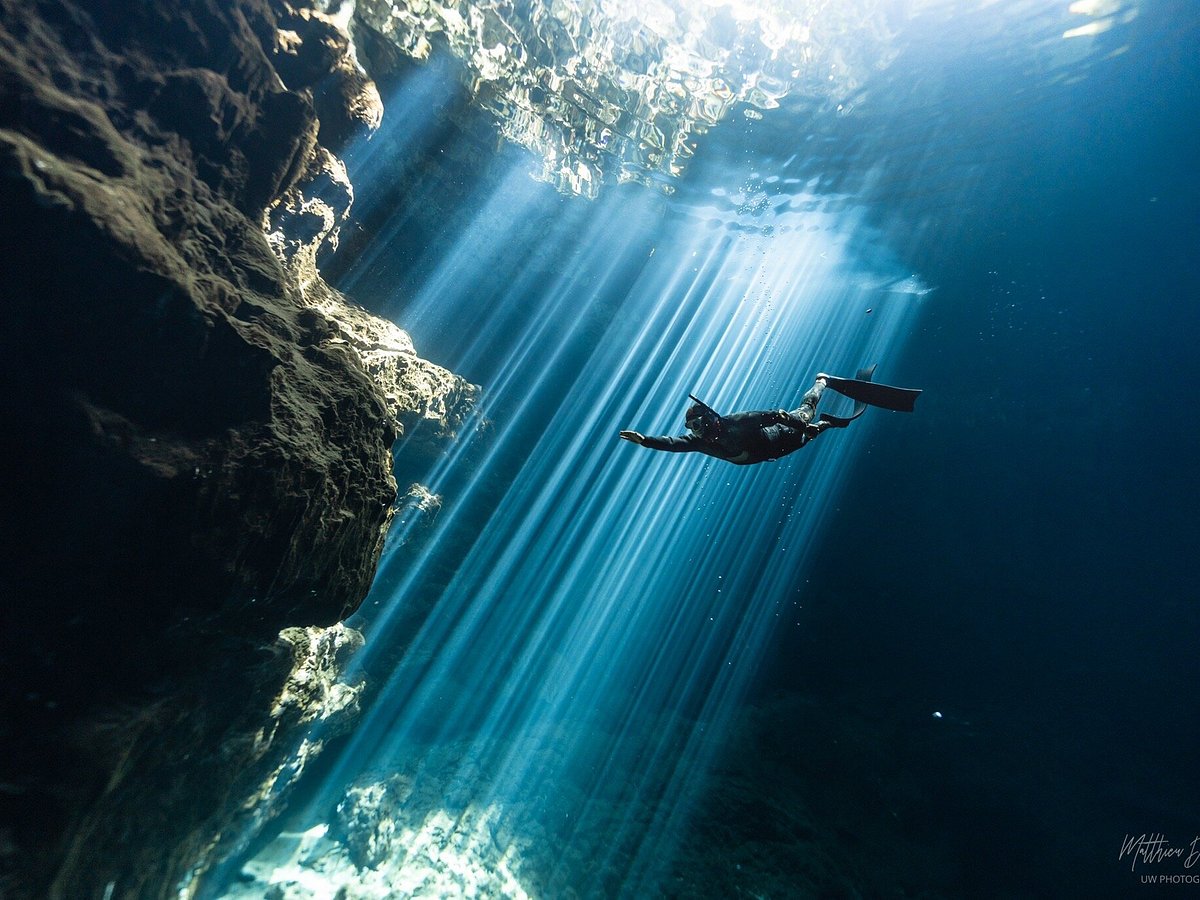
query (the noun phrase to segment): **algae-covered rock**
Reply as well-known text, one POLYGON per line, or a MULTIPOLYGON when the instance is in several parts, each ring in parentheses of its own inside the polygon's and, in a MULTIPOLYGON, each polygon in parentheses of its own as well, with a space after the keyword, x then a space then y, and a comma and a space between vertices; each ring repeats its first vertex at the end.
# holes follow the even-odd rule
POLYGON ((276 0, 0 1, 0 244, 4 249, 4 328, 0 330, 0 451, 10 473, 0 530, 0 893, 6 897, 177 897, 181 878, 294 750, 293 729, 324 715, 331 723, 353 717, 355 686, 305 680, 312 643, 276 640, 281 629, 331 626, 358 608, 372 580, 395 501, 392 449, 398 430, 416 420, 447 423, 430 441, 452 437, 472 389, 419 357, 394 326, 375 324, 381 338, 359 341, 358 317, 318 279, 314 247, 328 243, 353 194, 335 155, 337 146, 379 123, 378 92, 352 60, 347 40, 326 17, 276 0), (302 204, 320 191, 330 213, 302 204))

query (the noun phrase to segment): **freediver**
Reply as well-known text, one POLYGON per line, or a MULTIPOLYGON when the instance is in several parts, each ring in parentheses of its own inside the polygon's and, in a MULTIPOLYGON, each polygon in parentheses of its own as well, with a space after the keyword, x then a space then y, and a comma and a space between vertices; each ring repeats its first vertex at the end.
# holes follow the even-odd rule
POLYGON ((743 466, 781 458, 803 447, 818 435, 831 428, 844 428, 865 412, 868 405, 901 412, 911 412, 921 391, 872 383, 875 365, 859 371, 853 380, 820 373, 795 410, 747 411, 723 416, 694 396, 685 418, 688 435, 653 437, 630 430, 619 431, 619 437, 650 449, 672 452, 699 452, 743 466), (852 415, 844 417, 823 413, 814 421, 817 406, 826 387, 855 401, 852 415))

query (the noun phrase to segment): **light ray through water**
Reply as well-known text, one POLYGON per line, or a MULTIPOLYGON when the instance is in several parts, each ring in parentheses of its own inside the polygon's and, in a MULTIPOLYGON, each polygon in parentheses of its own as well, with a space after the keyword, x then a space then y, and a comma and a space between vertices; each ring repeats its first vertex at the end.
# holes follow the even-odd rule
POLYGON ((896 358, 920 299, 881 305, 862 285, 896 273, 885 249, 862 259, 862 225, 850 205, 787 212, 794 227, 767 235, 696 210, 663 223, 654 197, 630 190, 576 209, 540 238, 539 250, 557 255, 562 264, 497 285, 494 250, 512 236, 496 223, 533 213, 537 188, 513 175, 461 234, 400 318, 407 328, 450 327, 449 309, 470 324, 452 366, 490 372, 480 413, 496 421, 487 449, 466 464, 457 447, 428 476, 432 491, 453 480, 455 490, 428 540, 363 627, 369 642, 348 678, 367 670, 395 637, 392 625, 430 574, 434 554, 473 514, 472 498, 488 490, 500 497, 415 636, 403 636, 407 649, 300 819, 306 828, 327 823, 352 782, 390 783, 405 822, 396 825, 391 865, 430 865, 424 828, 436 821, 442 850, 489 836, 491 857, 534 895, 645 896, 669 865, 672 847, 773 628, 797 626, 792 612, 814 561, 810 546, 881 412, 874 411, 850 429, 829 433, 797 455, 757 466, 737 467, 701 456, 657 453, 617 440, 618 428, 679 434, 689 392, 722 410, 794 407, 818 370, 850 375, 861 365, 896 358))

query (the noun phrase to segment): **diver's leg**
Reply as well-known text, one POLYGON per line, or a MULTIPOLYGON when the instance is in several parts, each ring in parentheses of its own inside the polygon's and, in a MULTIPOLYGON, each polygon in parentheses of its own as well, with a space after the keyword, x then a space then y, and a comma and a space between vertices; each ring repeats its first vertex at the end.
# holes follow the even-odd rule
POLYGON ((790 412, 790 416, 800 419, 807 425, 811 422, 815 415, 817 406, 828 383, 825 375, 818 375, 812 387, 803 397, 800 406, 796 409, 790 412))

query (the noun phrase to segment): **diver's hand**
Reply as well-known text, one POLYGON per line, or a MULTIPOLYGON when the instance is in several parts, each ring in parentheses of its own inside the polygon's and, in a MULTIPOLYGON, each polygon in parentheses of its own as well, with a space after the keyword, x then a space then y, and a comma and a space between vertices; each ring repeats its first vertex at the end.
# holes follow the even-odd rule
POLYGON ((620 438, 641 445, 644 441, 644 436, 636 431, 627 430, 623 430, 618 433, 620 438))

